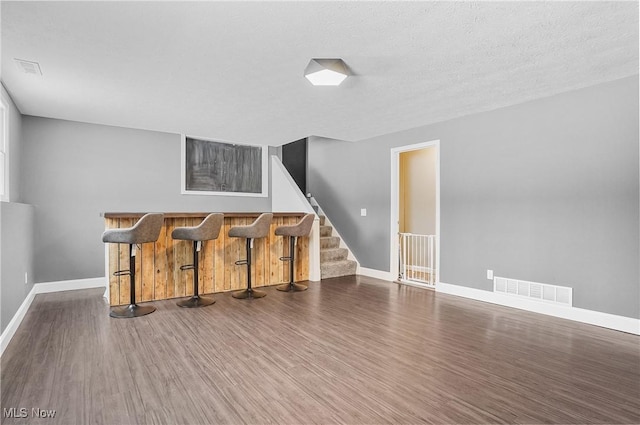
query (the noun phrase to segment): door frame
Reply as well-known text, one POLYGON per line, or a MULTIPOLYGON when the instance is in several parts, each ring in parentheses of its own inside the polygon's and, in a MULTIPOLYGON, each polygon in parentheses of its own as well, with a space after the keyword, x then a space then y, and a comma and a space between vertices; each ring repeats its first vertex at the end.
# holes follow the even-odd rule
MULTIPOLYGON (((435 263, 436 267, 435 286, 437 286, 440 280, 440 172, 440 139, 392 148, 391 149, 391 185, 390 208, 390 272, 394 281, 398 281, 399 267, 399 254, 398 250, 399 242, 399 190, 400 178, 399 174, 400 170, 399 162, 401 153, 433 147, 435 147, 436 151, 435 179, 436 183, 436 224, 435 263)), ((417 283, 416 283, 417 286, 423 286, 417 283)))

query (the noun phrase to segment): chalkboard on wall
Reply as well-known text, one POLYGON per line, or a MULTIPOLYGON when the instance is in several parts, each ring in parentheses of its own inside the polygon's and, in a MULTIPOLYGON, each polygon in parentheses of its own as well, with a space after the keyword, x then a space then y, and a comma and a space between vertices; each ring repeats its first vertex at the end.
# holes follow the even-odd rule
POLYGON ((267 173, 266 150, 261 146, 228 143, 186 136, 182 136, 182 193, 187 194, 229 195, 246 196, 267 196, 267 173))

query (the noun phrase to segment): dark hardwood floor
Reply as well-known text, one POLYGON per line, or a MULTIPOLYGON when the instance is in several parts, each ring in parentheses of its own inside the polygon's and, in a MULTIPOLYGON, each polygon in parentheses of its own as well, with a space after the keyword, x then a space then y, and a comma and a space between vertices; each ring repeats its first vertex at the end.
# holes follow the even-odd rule
POLYGON ((268 297, 252 301, 232 299, 229 293, 216 295, 217 304, 202 309, 181 309, 172 301, 153 302, 158 311, 137 319, 111 319, 100 289, 38 295, 1 360, 2 424, 233 424, 240 423, 309 424, 450 423, 461 424, 498 423, 570 423, 640 423, 640 338, 633 335, 363 277, 347 277, 312 283, 305 293, 283 293, 267 287, 268 297), (32 408, 56 411, 54 418, 33 418, 32 408), (8 418, 10 414, 26 413, 27 418, 8 418))

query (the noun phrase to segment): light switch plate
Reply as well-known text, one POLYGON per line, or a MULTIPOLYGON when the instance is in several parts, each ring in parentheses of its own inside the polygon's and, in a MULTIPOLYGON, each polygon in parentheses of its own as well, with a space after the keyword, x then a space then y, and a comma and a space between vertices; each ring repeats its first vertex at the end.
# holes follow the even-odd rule
POLYGON ((362 208, 361 211, 361 216, 367 216, 367 212, 366 208, 362 208))
POLYGON ((492 280, 493 280, 493 270, 487 269, 487 279, 492 280))

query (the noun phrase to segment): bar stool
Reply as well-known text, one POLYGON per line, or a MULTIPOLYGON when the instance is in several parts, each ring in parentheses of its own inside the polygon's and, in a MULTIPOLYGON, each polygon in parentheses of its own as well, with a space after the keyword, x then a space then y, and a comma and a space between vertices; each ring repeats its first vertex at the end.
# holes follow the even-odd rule
POLYGON ((251 225, 245 226, 236 226, 231 228, 228 233, 229 237, 242 238, 246 238, 246 259, 234 262, 237 265, 247 265, 247 289, 232 293, 233 298, 242 299, 260 298, 266 296, 265 292, 253 289, 251 283, 251 256, 254 239, 263 238, 267 236, 269 232, 273 214, 269 213, 262 213, 251 225))
POLYGON ((149 213, 141 217, 135 225, 129 228, 111 229, 106 230, 102 236, 103 243, 124 243, 129 244, 129 269, 116 271, 113 275, 117 276, 130 275, 130 305, 123 307, 115 307, 110 311, 110 316, 116 318, 130 318, 142 316, 153 312, 157 309, 152 306, 140 306, 136 304, 135 283, 135 265, 136 245, 151 242, 157 241, 164 221, 164 215, 160 213, 149 213))
POLYGON ((308 289, 307 285, 294 282, 295 246, 298 238, 308 236, 311 230, 315 218, 315 214, 308 213, 295 225, 278 226, 275 230, 275 234, 277 235, 289 237, 289 256, 284 257, 280 257, 280 261, 289 261, 289 272, 290 278, 289 283, 277 286, 276 290, 285 292, 294 291, 303 291, 308 289))
POLYGON ((215 299, 199 297, 199 252, 201 248, 202 241, 217 239, 224 219, 224 214, 209 214, 200 225, 193 227, 181 227, 175 228, 172 232, 172 238, 176 240, 186 240, 193 241, 193 264, 184 265, 179 268, 183 271, 193 269, 193 295, 191 298, 177 302, 177 306, 188 308, 201 307, 210 305, 215 303, 215 299))

